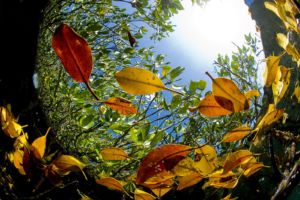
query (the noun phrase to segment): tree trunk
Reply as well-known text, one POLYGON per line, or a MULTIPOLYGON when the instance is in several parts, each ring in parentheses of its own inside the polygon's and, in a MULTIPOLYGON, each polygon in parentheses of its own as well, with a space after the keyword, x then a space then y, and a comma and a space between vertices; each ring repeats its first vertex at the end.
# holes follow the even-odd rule
MULTIPOLYGON (((274 131, 270 131, 266 134, 269 134, 271 139, 263 143, 261 143, 265 146, 260 148, 271 151, 273 140, 277 143, 274 146, 275 151, 280 148, 284 151, 283 156, 287 155, 287 152, 291 149, 298 146, 296 138, 300 130, 300 105, 297 100, 293 95, 295 86, 299 83, 300 72, 299 68, 289 55, 285 54, 279 63, 282 65, 292 69, 292 75, 289 87, 285 95, 285 96, 277 106, 277 108, 283 108, 288 115, 288 118, 285 124, 276 126, 276 129, 279 129, 284 132, 288 133, 292 133, 293 140, 287 141, 282 138, 284 137, 278 137, 274 138, 274 131)), ((280 55, 284 50, 276 43, 276 33, 282 33, 287 34, 291 43, 296 45, 298 50, 300 46, 300 36, 293 32, 287 32, 282 22, 273 12, 266 9, 264 3, 272 0, 253 0, 255 1, 245 0, 245 3, 249 6, 249 10, 253 19, 256 21, 256 24, 260 32, 265 57, 272 55, 280 55)), ((300 170, 299 163, 299 156, 296 155, 295 159, 289 163, 289 166, 285 166, 281 169, 281 178, 282 180, 275 189, 272 194, 274 199, 280 199, 289 195, 289 193, 293 190, 292 196, 294 198, 293 194, 298 194, 299 199, 299 187, 296 187, 300 179, 299 174, 300 170), (284 170, 287 173, 283 173, 284 170), (284 181, 286 182, 284 186, 284 181)), ((268 88, 264 87, 262 116, 266 110, 269 104, 273 102, 272 87, 268 88)), ((274 174, 277 171, 275 158, 278 154, 273 155, 269 154, 274 174)), ((300 151, 296 147, 295 152, 300 151)), ((287 165, 287 163, 283 164, 287 165)))

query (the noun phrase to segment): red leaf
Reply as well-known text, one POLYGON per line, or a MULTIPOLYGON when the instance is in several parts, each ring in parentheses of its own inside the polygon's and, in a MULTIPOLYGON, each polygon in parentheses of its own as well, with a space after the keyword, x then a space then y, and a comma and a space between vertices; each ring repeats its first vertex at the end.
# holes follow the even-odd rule
POLYGON ((65 24, 61 24, 55 31, 52 38, 52 46, 55 51, 57 55, 60 59, 65 69, 74 80, 78 82, 82 82, 87 83, 92 70, 93 64, 91 50, 87 42, 80 36, 71 28, 65 24))
POLYGON ((130 46, 133 47, 133 46, 136 42, 136 40, 131 34, 128 30, 127 32, 128 36, 129 43, 130 41, 130 46))
POLYGON ((143 183, 148 179, 153 176, 166 170, 170 170, 175 167, 175 166, 180 160, 184 159, 187 155, 192 149, 191 147, 183 145, 173 144, 168 144, 157 148, 149 152, 143 159, 138 169, 136 183, 139 184, 143 183))

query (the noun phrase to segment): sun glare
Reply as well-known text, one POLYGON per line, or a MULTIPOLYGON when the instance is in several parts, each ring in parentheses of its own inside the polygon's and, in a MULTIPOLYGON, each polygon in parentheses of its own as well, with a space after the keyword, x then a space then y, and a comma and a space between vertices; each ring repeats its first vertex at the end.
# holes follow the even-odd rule
MULTIPOLYGON (((200 64, 205 62, 198 60, 200 59, 204 59, 208 62, 212 63, 216 58, 218 53, 225 54, 231 53, 236 48, 232 43, 241 44, 244 42, 244 34, 251 32, 255 32, 255 23, 251 18, 248 12, 248 7, 245 5, 243 0, 210 0, 203 8, 196 5, 192 6, 191 1, 186 0, 181 3, 183 3, 185 9, 173 18, 173 22, 176 26, 175 32, 171 37, 172 42, 177 43, 177 46, 181 48, 189 58, 194 60, 200 64)), ((199 67, 208 67, 206 66, 196 66, 199 67)))

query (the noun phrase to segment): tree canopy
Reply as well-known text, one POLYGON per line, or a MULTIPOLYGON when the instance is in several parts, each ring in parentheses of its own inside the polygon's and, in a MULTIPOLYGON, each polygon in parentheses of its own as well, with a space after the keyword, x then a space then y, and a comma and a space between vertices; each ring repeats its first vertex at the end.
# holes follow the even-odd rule
MULTIPOLYGON (((27 131, 23 124, 19 124, 9 105, 1 107, 1 123, 3 132, 12 143, 10 151, 6 151, 6 158, 22 176, 29 178, 38 192, 45 179, 54 186, 63 188, 75 179, 104 186, 122 194, 125 199, 149 199, 172 198, 182 191, 189 191, 207 199, 231 199, 238 197, 242 199, 269 198, 280 198, 290 186, 286 182, 295 187, 295 177, 298 170, 296 147, 298 139, 296 129, 288 128, 284 125, 288 121, 287 104, 280 104, 288 97, 295 103, 299 103, 298 69, 299 53, 289 37, 284 33, 277 33, 273 42, 279 44, 283 53, 268 56, 265 60, 264 91, 270 91, 272 101, 263 101, 262 87, 259 83, 257 71, 260 63, 256 59, 261 50, 257 48, 258 39, 250 34, 245 36, 245 44, 237 47, 237 51, 230 55, 219 55, 215 62, 215 72, 220 77, 214 77, 207 71, 212 83, 207 83, 199 77, 199 81, 190 81, 188 85, 179 84, 180 76, 185 68, 172 66, 164 55, 156 55, 151 46, 146 47, 139 42, 146 37, 152 40, 161 40, 174 30, 169 19, 183 8, 179 0, 173 1, 165 0, 147 1, 106 0, 101 2, 77 0, 68 2, 56 0, 51 3, 44 12, 44 19, 40 26, 37 63, 37 89, 42 108, 46 116, 49 129, 39 137, 27 131), (283 56, 289 56, 297 66, 294 70, 280 63, 283 56), (211 91, 205 87, 210 84, 211 91), (272 177, 277 178, 271 183, 272 177), (78 174, 72 178, 74 172, 78 174), (289 165, 283 166, 286 161, 289 165)), ((265 2, 265 10, 270 10, 278 16, 288 32, 298 33, 297 15, 298 8, 294 1, 265 2)), ((95 192, 77 190, 82 199, 97 198, 95 192)), ((3 181, 12 185, 5 190, 14 191, 13 182, 3 181)), ((206 1, 192 1, 199 4, 206 1)))

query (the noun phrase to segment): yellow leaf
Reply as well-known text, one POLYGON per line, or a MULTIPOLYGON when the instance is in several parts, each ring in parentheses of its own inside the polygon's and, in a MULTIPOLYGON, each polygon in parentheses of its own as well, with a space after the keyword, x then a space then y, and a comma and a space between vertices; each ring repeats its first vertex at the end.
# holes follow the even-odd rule
POLYGON ((15 152, 14 150, 13 157, 14 161, 14 165, 16 168, 17 170, 18 168, 19 173, 23 175, 26 175, 25 171, 23 167, 23 163, 24 151, 22 150, 16 150, 15 152))
POLYGON ((260 95, 259 91, 257 90, 251 90, 247 92, 243 95, 245 95, 247 99, 249 99, 253 97, 259 97, 260 95))
POLYGON ((142 185, 149 188, 155 188, 160 186, 163 185, 171 186, 173 183, 172 177, 173 179, 175 176, 176 175, 168 171, 163 171, 151 177, 145 181, 142 185))
POLYGON ((55 160, 54 160, 52 164, 56 166, 58 170, 57 173, 64 175, 67 174, 72 171, 81 171, 85 177, 87 180, 87 178, 84 172, 83 171, 83 167, 84 169, 86 165, 74 157, 69 155, 61 155, 55 160))
POLYGON ((277 36, 277 41, 280 46, 291 56, 292 56, 293 60, 299 65, 300 63, 300 55, 298 51, 293 45, 289 43, 288 38, 286 37, 287 36, 281 33, 278 33, 277 36))
POLYGON ((1 126, 4 133, 8 136, 12 138, 19 137, 22 132, 22 126, 16 122, 15 118, 14 117, 9 108, 5 107, 0 107, 1 113, 0 122, 1 120, 1 126))
POLYGON ((194 112, 197 110, 203 115, 209 117, 214 117, 228 115, 232 113, 231 111, 221 107, 215 99, 213 95, 208 95, 202 100, 201 100, 198 106, 194 108, 190 108, 188 109, 192 112, 194 112))
POLYGON ((252 130, 246 125, 239 127, 232 130, 226 134, 224 136, 222 142, 234 142, 242 139, 250 134, 252 130))
POLYGON ((134 193, 134 200, 155 200, 156 198, 152 195, 142 190, 138 189, 136 189, 134 193))
POLYGON ((252 153, 248 150, 239 150, 232 153, 228 153, 230 154, 227 156, 223 167, 224 169, 223 173, 226 173, 232 170, 238 166, 239 166, 246 163, 250 161, 253 157, 252 153))
POLYGON ((202 187, 202 189, 204 189, 209 186, 212 186, 218 188, 227 188, 231 189, 235 187, 237 185, 238 181, 238 179, 232 171, 229 171, 225 173, 224 172, 223 170, 218 170, 209 175, 209 179, 202 187))
POLYGON ((264 75, 265 86, 268 87, 270 87, 275 80, 277 74, 279 70, 279 64, 281 56, 268 56, 270 57, 266 58, 266 65, 264 75))
POLYGON ((274 104, 269 104, 269 105, 268 109, 266 113, 261 119, 257 125, 255 129, 257 132, 255 137, 253 140, 254 145, 257 145, 262 139, 263 141, 263 136, 261 132, 262 129, 269 126, 274 123, 276 122, 283 117, 284 111, 283 109, 275 109, 275 108, 274 104))
POLYGON ((231 194, 228 195, 221 199, 222 200, 234 200, 239 199, 237 197, 231 198, 231 194))
POLYGON ((26 149, 29 145, 27 139, 28 138, 26 133, 23 134, 17 137, 14 143, 14 145, 13 145, 15 150, 19 149, 23 149, 21 148, 26 147, 26 149))
POLYGON ((180 177, 178 177, 178 185, 177 190, 181 190, 194 185, 201 181, 203 178, 203 176, 201 174, 197 173, 192 173, 194 174, 190 174, 186 176, 180 177))
POLYGON ((298 87, 295 87, 293 95, 297 98, 299 104, 300 102, 300 86, 296 86, 298 87))
POLYGON ((41 160, 43 157, 45 152, 46 146, 46 138, 50 130, 50 129, 49 127, 45 135, 38 138, 34 140, 32 144, 31 145, 31 152, 32 152, 34 157, 38 160, 41 160))
POLYGON ((200 148, 195 149, 195 158, 194 167, 198 170, 199 170, 202 175, 206 175, 214 171, 216 167, 217 161, 217 155, 215 150, 212 146, 206 145, 205 145, 200 148))
POLYGON ((283 116, 284 110, 282 109, 275 109, 275 108, 274 104, 269 104, 268 110, 266 114, 264 116, 260 121, 256 127, 256 129, 261 129, 266 126, 268 126, 276 122, 283 116))
POLYGON ((117 97, 112 97, 107 100, 102 102, 103 103, 108 106, 113 110, 115 110, 119 113, 126 116, 132 114, 136 114, 137 112, 137 110, 131 102, 123 98, 117 97))
POLYGON ((96 183, 102 185, 111 189, 116 190, 123 192, 124 192, 123 184, 119 181, 113 178, 109 177, 105 178, 103 178, 96 180, 96 183))
POLYGON ((162 186, 160 187, 151 189, 151 190, 156 196, 160 198, 170 191, 172 188, 173 187, 166 187, 162 186))
POLYGON ((244 176, 248 177, 252 175, 259 170, 265 166, 261 163, 251 163, 253 164, 249 165, 247 169, 246 168, 243 174, 244 176))
POLYGON ((127 93, 137 95, 142 95, 151 94, 166 89, 165 85, 163 83, 156 75, 149 71, 144 69, 138 68, 127 67, 120 71, 115 74, 115 77, 122 89, 126 91, 127 93))
POLYGON ((218 103, 224 108, 233 112, 239 112, 245 110, 249 108, 249 104, 247 99, 245 95, 241 93, 241 92, 235 83, 231 80, 224 78, 218 78, 214 79, 211 77, 213 82, 212 87, 212 91, 215 98, 218 103), (221 104, 221 100, 223 102, 224 100, 225 99, 229 100, 232 104, 232 108, 226 106, 226 107, 221 104))
POLYGON ((280 69, 277 74, 276 78, 272 85, 273 96, 275 105, 284 97, 285 93, 287 90, 290 83, 291 72, 288 68, 281 66, 280 69))
POLYGON ((195 169, 194 164, 194 159, 193 161, 190 157, 186 157, 186 158, 182 160, 178 163, 177 164, 173 169, 172 172, 177 176, 185 176, 195 173, 197 173, 197 169, 195 169))
POLYGON ((113 147, 109 148, 105 148, 100 151, 100 153, 103 159, 106 160, 126 160, 128 157, 127 153, 123 150, 119 148, 113 147))

